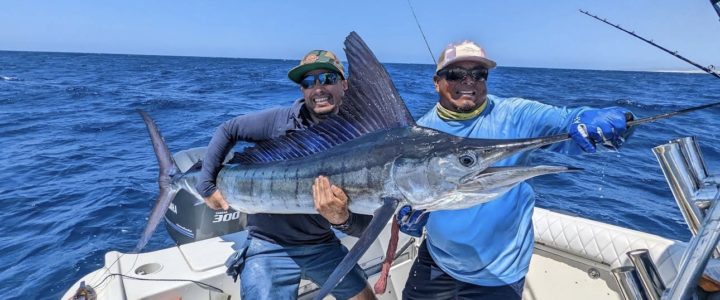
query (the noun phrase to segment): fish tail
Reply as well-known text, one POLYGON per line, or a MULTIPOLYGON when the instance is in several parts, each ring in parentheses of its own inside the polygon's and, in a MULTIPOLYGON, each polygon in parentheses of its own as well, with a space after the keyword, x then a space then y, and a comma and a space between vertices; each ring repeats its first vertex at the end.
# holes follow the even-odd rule
POLYGON ((178 190, 172 186, 173 177, 181 173, 173 158, 172 154, 169 150, 153 119, 144 111, 138 110, 145 123, 152 142, 154 151, 159 164, 159 171, 158 182, 160 191, 152 211, 149 217, 148 222, 133 252, 138 253, 143 249, 159 224, 178 190))

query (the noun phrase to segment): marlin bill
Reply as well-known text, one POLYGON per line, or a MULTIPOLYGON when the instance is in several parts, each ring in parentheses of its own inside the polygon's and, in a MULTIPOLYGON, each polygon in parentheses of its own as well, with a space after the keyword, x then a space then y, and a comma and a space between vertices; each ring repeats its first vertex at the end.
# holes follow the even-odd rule
MULTIPOLYGON (((572 168, 556 166, 490 168, 494 163, 520 152, 567 140, 567 135, 517 140, 494 140, 461 138, 430 129, 417 126, 384 68, 357 34, 351 33, 345 48, 350 67, 349 88, 338 114, 306 130, 294 132, 280 138, 261 142, 237 155, 233 164, 226 164, 218 175, 217 186, 232 208, 246 213, 317 214, 312 197, 312 183, 317 176, 323 175, 342 188, 349 197, 349 209, 355 213, 372 214, 385 203, 384 198, 396 199, 399 205, 409 204, 416 209, 437 210, 462 209, 492 200, 522 181, 536 176, 578 170, 572 168)), ((202 199, 194 188, 199 176, 199 169, 180 173, 154 122, 146 113, 140 112, 148 128, 160 167, 159 183, 160 193, 146 228, 135 250, 140 251, 149 239, 176 193, 182 189, 202 199)))

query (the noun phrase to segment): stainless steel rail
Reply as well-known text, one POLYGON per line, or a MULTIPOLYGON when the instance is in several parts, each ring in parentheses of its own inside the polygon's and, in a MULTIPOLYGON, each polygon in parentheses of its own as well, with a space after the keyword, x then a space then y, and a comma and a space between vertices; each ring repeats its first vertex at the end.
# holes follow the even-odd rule
POLYGON ((649 300, 660 300, 662 294, 665 289, 665 286, 655 265, 651 258, 647 249, 637 249, 629 251, 626 253, 634 266, 641 283, 643 289, 649 300))
POLYGON ((692 234, 696 235, 699 230, 703 214, 700 208, 696 205, 692 199, 697 188, 696 180, 687 164, 679 143, 677 141, 655 147, 653 151, 661 167, 679 208, 692 234))
MULTIPOLYGON (((694 138, 688 137, 675 140, 667 144, 656 147, 653 150, 661 167, 678 205, 693 235, 678 269, 678 273, 671 287, 662 292, 662 299, 675 299, 680 300, 691 299, 697 296, 697 286, 711 256, 720 257, 720 249, 717 245, 720 240, 720 205, 716 205, 720 198, 720 182, 717 175, 713 176, 709 175, 697 142, 694 138)), ((642 283, 646 284, 642 277, 642 272, 638 270, 642 283)))
POLYGON ((678 274, 670 289, 666 290, 663 295, 663 299, 673 299, 681 300, 688 299, 695 293, 696 287, 713 251, 715 250, 720 239, 720 205, 713 204, 711 208, 698 235, 692 238, 680 264, 678 274))
POLYGON ((619 286, 621 293, 625 300, 644 300, 649 299, 642 287, 642 284, 634 266, 623 266, 611 270, 611 271, 619 286))
POLYGON ((670 142, 678 144, 688 166, 691 172, 690 173, 694 181, 694 185, 697 190, 704 185, 704 181, 708 176, 707 168, 699 148, 699 145, 695 137, 683 137, 670 142))

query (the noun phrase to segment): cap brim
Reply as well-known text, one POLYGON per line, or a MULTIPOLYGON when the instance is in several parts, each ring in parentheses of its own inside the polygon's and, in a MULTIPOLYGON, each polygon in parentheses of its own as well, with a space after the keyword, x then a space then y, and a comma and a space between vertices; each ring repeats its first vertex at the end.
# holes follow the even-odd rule
POLYGON ((308 72, 318 69, 325 69, 337 72, 342 75, 343 79, 345 78, 343 71, 338 69, 336 66, 328 62, 313 62, 315 63, 306 64, 298 66, 292 69, 288 73, 288 78, 294 82, 299 84, 303 76, 308 72))
POLYGON ((448 66, 459 62, 468 61, 481 63, 482 65, 488 69, 491 69, 496 67, 496 63, 493 61, 489 59, 483 57, 471 56, 468 56, 464 57, 459 57, 452 60, 448 61, 444 64, 443 65, 438 67, 436 71, 438 71, 448 66))

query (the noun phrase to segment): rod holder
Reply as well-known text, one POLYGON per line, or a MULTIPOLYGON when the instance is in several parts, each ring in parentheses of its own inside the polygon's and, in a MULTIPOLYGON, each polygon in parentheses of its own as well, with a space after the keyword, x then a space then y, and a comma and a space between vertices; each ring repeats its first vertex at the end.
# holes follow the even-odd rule
MULTIPOLYGON (((654 147, 653 151, 661 167, 678 206, 693 236, 698 234, 708 210, 717 197, 719 184, 717 175, 711 176, 708 171, 697 141, 694 137, 686 137, 672 140, 667 144, 654 147)), ((711 255, 716 258, 720 258, 720 247, 716 247, 711 255)))
MULTIPOLYGON (((656 156, 679 207, 693 235, 689 243, 678 268, 678 273, 671 286, 663 292, 662 299, 683 300, 696 295, 697 285, 704 271, 711 256, 720 257, 720 252, 718 246, 720 239, 720 206, 718 202, 720 198, 720 182, 717 175, 710 176, 696 140, 690 137, 673 140, 669 143, 652 149, 656 156)), ((641 270, 637 270, 642 283, 646 283, 641 270)))
POLYGON ((682 152, 680 144, 676 142, 669 143, 655 147, 653 151, 659 163, 677 204, 693 236, 697 234, 701 225, 703 213, 701 209, 694 203, 693 197, 697 189, 698 185, 696 184, 697 180, 690 169, 682 152))
POLYGON ((634 266, 641 283, 643 289, 650 300, 660 300, 665 288, 665 286, 655 265, 651 258, 647 249, 637 249, 626 252, 627 255, 634 266))
POLYGON ((688 167, 695 189, 701 189, 705 184, 705 180, 708 176, 708 172, 696 138, 691 136, 692 137, 687 137, 681 138, 671 141, 673 143, 677 143, 688 167))
POLYGON ((712 204, 704 221, 704 225, 698 234, 691 239, 685 252, 678 268, 678 273, 670 289, 665 291, 664 299, 679 300, 688 299, 695 291, 700 278, 702 275, 713 252, 716 251, 718 242, 720 239, 720 206, 717 198, 712 204))
POLYGON ((622 266, 611 270, 614 277, 619 286, 621 293, 625 300, 647 300, 648 297, 642 287, 642 284, 634 266, 622 266))

